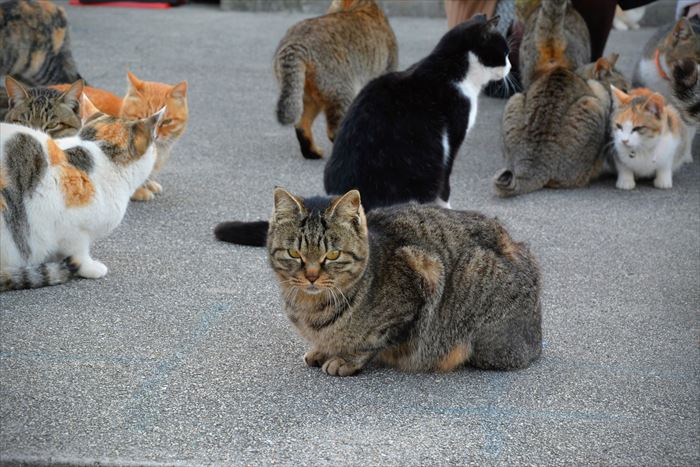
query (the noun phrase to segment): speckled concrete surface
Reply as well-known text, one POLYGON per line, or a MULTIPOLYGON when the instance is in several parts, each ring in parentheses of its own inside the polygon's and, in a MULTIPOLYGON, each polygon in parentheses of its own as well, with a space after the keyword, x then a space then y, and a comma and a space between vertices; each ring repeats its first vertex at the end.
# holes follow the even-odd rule
MULTIPOLYGON (((227 464, 545 464, 695 465, 699 463, 700 162, 687 166, 675 177, 673 190, 660 191, 645 183, 632 192, 617 191, 611 178, 581 190, 540 192, 512 200, 497 199, 490 190, 490 179, 500 166, 499 119, 505 102, 483 98, 477 123, 460 153, 452 179, 454 208, 478 209, 505 220, 516 240, 527 240, 540 259, 544 273, 544 358, 525 371, 506 373, 465 370, 445 375, 411 375, 373 367, 354 378, 336 380, 304 366, 301 357, 307 347, 283 316, 280 299, 262 250, 215 243, 210 230, 220 219, 254 219, 269 215, 274 184, 305 194, 321 192, 323 162, 302 160, 292 129, 277 126, 272 113, 277 95, 270 64, 279 37, 302 15, 223 13, 214 8, 185 8, 163 11, 69 7, 75 53, 81 71, 92 84, 119 91, 125 89, 127 68, 143 78, 171 82, 188 79, 192 123, 160 178, 166 191, 152 203, 131 205, 122 226, 93 251, 111 270, 103 281, 76 280, 64 286, 3 294, 0 301, 0 458, 3 462, 227 464)), ((391 18, 399 40, 402 67, 426 55, 446 28, 443 20, 391 18)), ((650 30, 613 34, 608 48, 622 53, 621 64, 628 73, 650 30)), ((319 142, 328 150, 323 121, 316 125, 319 142)))

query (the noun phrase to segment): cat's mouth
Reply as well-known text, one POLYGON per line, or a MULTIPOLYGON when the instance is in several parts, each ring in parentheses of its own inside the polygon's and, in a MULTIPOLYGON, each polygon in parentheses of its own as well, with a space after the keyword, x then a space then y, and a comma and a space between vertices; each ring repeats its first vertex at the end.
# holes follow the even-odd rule
POLYGON ((312 283, 310 283, 304 290, 306 293, 312 295, 316 295, 322 292, 322 289, 320 288, 316 285, 312 283))

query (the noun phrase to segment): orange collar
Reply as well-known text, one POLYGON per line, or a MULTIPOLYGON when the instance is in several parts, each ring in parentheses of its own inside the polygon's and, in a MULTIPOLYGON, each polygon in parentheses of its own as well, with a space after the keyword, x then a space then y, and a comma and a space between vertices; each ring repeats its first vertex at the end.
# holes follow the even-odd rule
POLYGON ((655 54, 655 62, 659 75, 664 79, 668 81, 670 81, 669 77, 663 69, 660 62, 660 52, 658 48, 657 47, 655 54))

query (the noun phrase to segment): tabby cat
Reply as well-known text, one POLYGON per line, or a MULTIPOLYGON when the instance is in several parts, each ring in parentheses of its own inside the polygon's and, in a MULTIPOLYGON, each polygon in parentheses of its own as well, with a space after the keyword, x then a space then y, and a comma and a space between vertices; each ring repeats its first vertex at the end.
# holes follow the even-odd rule
POLYGON ((700 18, 695 17, 691 19, 685 18, 680 19, 674 24, 669 24, 658 29, 645 46, 640 60, 636 66, 632 82, 635 87, 644 87, 660 93, 667 99, 671 99, 671 76, 674 65, 684 59, 690 59, 696 63, 700 62, 700 18))
POLYGON ((691 59, 685 59, 676 63, 673 69, 672 80, 672 87, 674 102, 678 108, 682 111, 684 118, 688 124, 696 128, 700 127, 700 63, 691 59))
MULTIPOLYGON (((129 121, 96 113, 87 119, 77 136, 55 140, 46 134, 23 126, 0 123, 0 239, 0 290, 40 287, 65 282, 74 273, 87 278, 101 278, 107 273, 107 266, 91 258, 90 247, 93 241, 107 235, 118 226, 125 213, 130 196, 138 186, 144 182, 155 164, 155 130, 163 112, 143 120, 129 121)), ((89 105, 88 99, 81 105, 89 105)))
POLYGON ((280 42, 275 54, 274 71, 281 89, 277 106, 277 120, 284 125, 294 124, 303 157, 311 159, 322 158, 322 152, 314 143, 312 131, 313 122, 321 111, 325 113, 328 138, 333 141, 338 127, 354 97, 369 80, 387 71, 394 71, 398 64, 398 50, 395 36, 386 17, 374 0, 333 0, 327 15, 301 21, 290 28, 280 42))
POLYGON ((654 187, 667 189, 672 187, 672 175, 683 163, 692 161, 691 150, 692 139, 687 127, 674 107, 666 104, 663 96, 646 89, 634 89, 628 94, 613 87, 614 112, 611 120, 615 149, 614 160, 618 173, 617 188, 627 190, 635 188, 635 178, 654 177, 654 187))
POLYGON ((5 76, 5 84, 9 97, 9 108, 4 118, 6 122, 25 126, 39 130, 46 133, 53 138, 60 138, 77 134, 81 127, 80 110, 80 99, 83 89, 83 81, 79 80, 72 84, 63 92, 45 87, 35 87, 27 88, 9 76, 5 76))
MULTIPOLYGON (((157 151, 157 160, 153 172, 147 181, 135 191, 131 199, 135 201, 148 201, 153 199, 156 194, 162 192, 162 186, 154 180, 154 176, 163 166, 170 156, 173 145, 182 135, 186 128, 188 119, 187 82, 183 81, 175 85, 169 85, 164 83, 143 81, 128 71, 129 86, 127 93, 123 99, 109 92, 98 88, 86 87, 84 92, 99 110, 109 115, 134 120, 142 119, 154 114, 165 106, 165 115, 158 128, 156 143, 157 151)), ((67 85, 52 86, 61 90, 65 90, 67 85)))
POLYGON ((551 66, 562 64, 573 70, 591 62, 590 34, 587 25, 581 16, 573 7, 570 1, 551 3, 547 0, 538 1, 534 0, 516 2, 519 19, 524 23, 525 28, 520 46, 520 71, 525 91, 543 71, 542 65, 549 61, 551 66), (545 50, 553 55, 542 55, 545 50))
POLYGON ((46 85, 57 83, 71 83, 81 79, 71 52, 67 17, 64 10, 49 1, 21 0, 0 1, 0 76, 11 75, 32 86, 46 85))
MULTIPOLYGON (((572 61, 567 55, 567 45, 571 37, 564 34, 565 21, 571 8, 569 0, 544 0, 535 14, 537 20, 529 22, 529 28, 534 29, 534 43, 538 48, 537 60, 532 68, 531 77, 536 78, 524 94, 516 94, 507 103, 503 117, 503 137, 506 168, 498 172, 494 179, 494 186, 498 196, 512 196, 530 192, 546 187, 572 187, 585 185, 602 170, 604 158, 603 149, 606 142, 610 104, 609 91, 597 80, 585 80, 576 74, 572 61)), ((579 37, 580 42, 586 37, 579 37)))
POLYGON ((514 242, 498 221, 475 212, 463 212, 413 204, 373 210, 365 216, 358 191, 354 190, 335 198, 301 198, 279 188, 274 191, 274 208, 268 238, 269 262, 279 281, 288 318, 313 347, 303 356, 307 365, 321 368, 327 375, 346 376, 355 374, 372 360, 407 371, 451 371, 466 363, 479 368, 506 370, 526 367, 541 354, 540 274, 536 260, 523 244, 514 242))
POLYGON ((612 53, 609 57, 602 57, 594 62, 582 66, 577 69, 576 73, 585 80, 593 79, 609 85, 613 85, 622 90, 627 91, 631 86, 630 81, 615 66, 620 54, 612 53))

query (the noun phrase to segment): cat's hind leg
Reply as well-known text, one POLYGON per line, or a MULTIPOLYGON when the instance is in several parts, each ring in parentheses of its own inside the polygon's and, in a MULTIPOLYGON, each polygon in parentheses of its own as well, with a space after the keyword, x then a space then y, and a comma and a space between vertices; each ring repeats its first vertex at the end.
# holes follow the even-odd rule
POLYGON ((85 278, 96 279, 104 277, 108 273, 108 268, 101 262, 93 259, 90 255, 90 239, 88 234, 80 233, 75 235, 68 241, 63 244, 62 251, 66 256, 72 256, 79 265, 77 275, 85 278))
POLYGON ((302 115, 299 121, 295 127, 297 137, 300 147, 303 156, 308 159, 319 159, 323 157, 322 151, 315 145, 313 137, 312 128, 313 122, 321 111, 321 107, 315 98, 307 93, 305 93, 303 101, 304 106, 302 115))
POLYGON ((342 92, 337 94, 329 99, 327 99, 324 110, 327 124, 327 135, 330 141, 333 142, 338 128, 350 105, 355 96, 355 92, 351 89, 347 89, 342 92))

